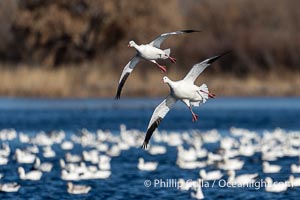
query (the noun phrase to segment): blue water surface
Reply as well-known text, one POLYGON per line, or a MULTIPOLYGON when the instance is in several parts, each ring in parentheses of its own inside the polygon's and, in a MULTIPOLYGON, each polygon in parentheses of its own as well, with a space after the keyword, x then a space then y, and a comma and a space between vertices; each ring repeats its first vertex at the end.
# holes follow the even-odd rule
MULTIPOLYGON (((60 152, 57 157, 49 160, 55 164, 53 171, 39 181, 23 181, 18 179, 17 169, 18 165, 12 156, 7 166, 0 166, 0 172, 6 175, 0 182, 15 181, 21 184, 21 189, 16 193, 0 193, 0 199, 190 199, 190 193, 186 191, 180 191, 175 188, 164 188, 152 186, 148 188, 144 186, 144 181, 158 179, 175 179, 179 178, 190 179, 198 179, 200 170, 181 170, 176 165, 176 148, 169 147, 166 155, 154 156, 150 155, 140 149, 133 148, 122 152, 121 156, 112 159, 112 176, 106 180, 79 181, 80 183, 92 186, 91 192, 85 195, 69 195, 66 190, 66 182, 60 179, 59 158, 64 158, 64 152, 60 152), (158 171, 148 172, 137 171, 138 158, 143 156, 147 159, 159 162, 158 171)), ((128 129, 136 129, 145 131, 154 109, 163 99, 122 99, 118 101, 111 99, 54 99, 0 98, 0 129, 12 128, 19 132, 23 132, 30 135, 34 135, 40 131, 64 130, 67 134, 73 134, 84 128, 94 132, 99 129, 111 131, 115 134, 119 134, 120 124, 125 124, 128 129)), ((161 123, 159 130, 176 131, 186 131, 196 129, 202 131, 216 129, 226 135, 231 127, 246 128, 260 133, 264 130, 273 130, 278 127, 287 130, 300 130, 300 98, 218 98, 210 100, 205 104, 193 109, 199 116, 199 121, 193 124, 191 114, 182 102, 178 102, 161 123)), ((258 190, 246 188, 203 188, 206 199, 299 199, 300 190, 296 188, 280 194, 267 193, 262 189, 258 190)), ((297 158, 283 159, 276 161, 285 167, 278 177, 286 180, 290 174, 289 167, 291 162, 298 162, 297 158)), ((245 172, 262 172, 259 154, 249 160, 245 172)), ((22 145, 15 142, 12 150, 22 145)), ((83 147, 77 146, 78 151, 83 147)), ((59 148, 54 146, 54 150, 59 148)))

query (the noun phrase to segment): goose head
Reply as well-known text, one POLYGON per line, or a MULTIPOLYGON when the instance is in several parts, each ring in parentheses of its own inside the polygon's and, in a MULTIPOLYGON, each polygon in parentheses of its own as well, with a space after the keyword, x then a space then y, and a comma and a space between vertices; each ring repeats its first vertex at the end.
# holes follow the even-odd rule
POLYGON ((234 170, 230 170, 227 172, 228 176, 233 177, 235 177, 235 171, 234 170))
POLYGON ((73 188, 73 184, 70 182, 68 182, 67 185, 69 189, 72 189, 73 188))
POLYGON ((18 171, 20 175, 21 176, 25 175, 25 171, 23 167, 19 167, 18 170, 18 171))
POLYGON ((140 164, 144 163, 144 159, 143 158, 139 158, 139 163, 142 163, 140 164))
POLYGON ((273 181, 270 177, 266 177, 265 180, 265 181, 268 185, 273 183, 273 181))
POLYGON ((169 83, 171 80, 166 76, 165 75, 162 79, 164 83, 169 83))
POLYGON ((129 42, 128 47, 135 47, 137 44, 132 40, 130 41, 129 42))
POLYGON ((289 178, 289 182, 292 183, 294 182, 295 178, 293 175, 290 175, 289 178))
POLYGON ((201 169, 200 172, 201 177, 204 178, 206 174, 206 171, 203 169, 201 169))

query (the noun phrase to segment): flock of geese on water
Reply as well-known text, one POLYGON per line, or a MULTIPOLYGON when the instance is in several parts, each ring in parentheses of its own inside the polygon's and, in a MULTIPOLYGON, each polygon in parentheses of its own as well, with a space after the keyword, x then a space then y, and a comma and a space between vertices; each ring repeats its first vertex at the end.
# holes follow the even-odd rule
MULTIPOLYGON (((300 157, 300 132, 292 131, 287 132, 281 129, 276 129, 272 131, 266 131, 261 134, 245 129, 231 128, 228 135, 222 136, 216 129, 201 133, 197 130, 192 130, 188 132, 175 132, 157 131, 153 138, 154 143, 146 152, 152 155, 160 155, 168 153, 169 147, 177 148, 177 167, 184 170, 199 169, 199 179, 207 181, 218 180, 227 176, 227 183, 243 185, 255 182, 260 172, 249 174, 242 174, 238 171, 244 168, 245 162, 242 158, 253 157, 256 153, 261 156, 262 173, 268 175, 265 179, 266 184, 265 192, 284 192, 290 187, 300 187, 300 179, 293 174, 300 173, 300 165, 296 163, 291 163, 289 179, 279 184, 273 181, 269 174, 280 173, 282 166, 272 163, 280 158, 287 157, 300 157), (210 151, 204 146, 208 144, 218 144, 218 151, 210 151), (208 172, 207 167, 214 168, 208 172)), ((53 147, 54 143, 65 152, 64 159, 59 159, 61 180, 66 181, 67 191, 72 194, 81 194, 88 193, 92 188, 87 185, 74 184, 74 181, 97 179, 111 179, 111 160, 115 157, 121 156, 122 152, 134 148, 139 148, 144 135, 142 131, 126 129, 125 125, 121 125, 120 134, 114 134, 108 131, 98 130, 95 134, 83 128, 80 134, 72 134, 68 140, 64 131, 55 131, 50 133, 40 132, 30 137, 22 132, 18 133, 14 130, 5 129, 0 131, 0 137, 2 144, 0 151, 0 165, 6 165, 10 162, 15 162, 19 165, 17 172, 20 180, 37 181, 52 171, 54 161, 49 162, 49 158, 55 158, 57 153, 53 147), (82 145, 82 151, 78 154, 72 153, 74 145, 82 145), (17 144, 13 152, 10 146, 12 143, 17 144), (19 148, 18 144, 22 144, 23 148, 19 148), (23 165, 30 171, 25 171, 23 165)), ((181 184, 180 190, 191 190, 191 197, 199 199, 204 198, 201 186, 194 183, 200 180, 186 182, 182 178, 177 181, 181 184)), ((140 157, 136 165, 138 170, 149 171, 156 171, 160 163, 146 161, 140 157)), ((22 186, 17 182, 4 183, 0 178, 0 192, 17 192, 22 186)), ((0 174, 1 179, 6 174, 0 174)))

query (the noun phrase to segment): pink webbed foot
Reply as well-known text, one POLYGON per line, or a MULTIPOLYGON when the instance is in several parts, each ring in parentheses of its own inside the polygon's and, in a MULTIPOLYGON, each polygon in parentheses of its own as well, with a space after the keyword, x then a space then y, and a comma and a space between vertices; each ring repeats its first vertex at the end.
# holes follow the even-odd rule
POLYGON ((169 58, 172 63, 176 63, 177 60, 174 58, 169 56, 169 58))
POLYGON ((216 96, 216 95, 212 93, 208 93, 208 96, 211 98, 215 98, 216 96))
POLYGON ((198 115, 193 113, 192 114, 192 122, 196 122, 198 119, 198 115))
POLYGON ((164 74, 165 72, 166 74, 167 70, 166 66, 157 65, 161 70, 164 74))
POLYGON ((207 94, 209 94, 207 95, 211 98, 215 98, 217 96, 215 94, 201 90, 200 91, 207 94))

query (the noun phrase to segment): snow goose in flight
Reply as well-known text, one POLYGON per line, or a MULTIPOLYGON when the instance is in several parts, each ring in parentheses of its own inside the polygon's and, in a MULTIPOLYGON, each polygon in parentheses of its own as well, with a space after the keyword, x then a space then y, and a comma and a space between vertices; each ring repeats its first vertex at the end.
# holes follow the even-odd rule
POLYGON ((171 57, 170 54, 170 49, 166 49, 164 50, 160 49, 160 46, 163 41, 168 37, 172 35, 182 34, 185 33, 199 32, 201 31, 193 30, 180 30, 182 31, 177 31, 173 32, 165 33, 162 34, 156 38, 151 42, 149 44, 145 44, 139 45, 132 41, 129 42, 128 47, 132 47, 136 49, 137 53, 136 54, 127 64, 124 68, 120 78, 116 96, 115 95, 115 99, 120 99, 121 92, 124 85, 128 77, 133 70, 137 63, 142 59, 148 60, 153 63, 164 72, 166 72, 166 67, 164 66, 159 65, 156 61, 158 59, 170 59, 171 62, 175 63, 176 59, 171 57))
POLYGON ((171 81, 168 77, 164 76, 163 78, 163 82, 169 85, 171 91, 169 96, 162 102, 157 106, 153 113, 149 123, 146 135, 142 148, 147 148, 148 143, 153 133, 160 123, 165 116, 178 100, 181 100, 188 107, 192 114, 192 118, 193 122, 197 121, 198 117, 192 110, 192 106, 198 106, 202 103, 205 103, 208 97, 214 98, 215 95, 209 92, 207 87, 204 83, 200 87, 195 85, 194 86, 194 82, 199 75, 200 75, 203 70, 219 58, 228 52, 212 57, 194 65, 187 75, 182 80, 176 81, 171 81))

